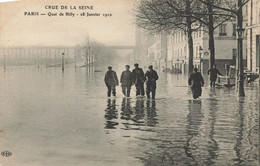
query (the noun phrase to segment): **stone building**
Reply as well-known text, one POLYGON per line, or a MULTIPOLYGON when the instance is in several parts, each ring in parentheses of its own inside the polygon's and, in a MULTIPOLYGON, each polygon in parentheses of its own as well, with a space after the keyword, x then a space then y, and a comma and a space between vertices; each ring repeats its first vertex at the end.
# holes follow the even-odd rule
POLYGON ((247 52, 248 56, 247 61, 248 70, 253 72, 257 72, 259 75, 259 70, 260 60, 259 55, 260 57, 260 1, 258 0, 250 0, 247 4, 246 8, 248 15, 248 26, 246 27, 247 39, 247 52))
MULTIPOLYGON (((225 64, 235 65, 235 61, 237 52, 236 31, 236 22, 225 22, 218 27, 214 32, 215 46, 215 62, 220 70, 224 73, 225 64)), ((171 63, 171 67, 182 71, 182 73, 187 73, 188 69, 188 59, 189 53, 188 46, 187 37, 184 31, 173 31, 168 37, 168 46, 167 55, 168 63, 171 63)), ((195 67, 201 68, 203 73, 206 73, 209 68, 209 62, 210 52, 208 48, 208 34, 201 29, 192 33, 193 40, 193 63, 195 67), (200 66, 201 63, 201 67, 200 66)), ((246 49, 244 49, 244 60, 246 57, 246 49)), ((244 48, 246 48, 246 43, 244 40, 244 48)))

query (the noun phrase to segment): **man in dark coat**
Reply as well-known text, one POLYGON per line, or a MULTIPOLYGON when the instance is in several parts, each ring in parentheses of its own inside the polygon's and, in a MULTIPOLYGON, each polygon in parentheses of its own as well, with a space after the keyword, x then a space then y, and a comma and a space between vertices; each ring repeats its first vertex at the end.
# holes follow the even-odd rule
POLYGON ((189 76, 188 83, 191 89, 193 96, 194 99, 199 98, 197 97, 201 96, 202 92, 202 89, 201 88, 204 84, 204 80, 201 74, 199 73, 197 68, 194 68, 193 70, 194 72, 189 76))
POLYGON ((127 97, 130 97, 130 93, 131 87, 133 84, 133 80, 132 73, 129 69, 131 68, 129 67, 131 66, 127 65, 125 67, 126 70, 122 72, 120 79, 121 87, 122 85, 122 90, 123 94, 127 97))
POLYGON ((135 70, 134 68, 132 72, 133 74, 133 78, 136 88, 136 96, 140 95, 144 96, 144 84, 145 80, 144 73, 141 67, 140 69, 138 64, 133 65, 135 66, 135 70))
POLYGON ((153 66, 151 65, 147 68, 149 69, 145 74, 145 78, 147 78, 146 87, 146 92, 148 100, 150 97, 150 92, 152 92, 152 99, 155 99, 156 87, 156 80, 158 80, 158 78, 159 78, 157 73, 154 69, 153 71, 153 66))
POLYGON ((222 75, 218 69, 216 68, 216 64, 214 64, 212 69, 210 69, 209 68, 208 73, 210 76, 210 85, 211 87, 215 87, 215 83, 217 78, 217 74, 222 75))
POLYGON ((108 69, 108 71, 106 72, 104 80, 108 90, 107 95, 109 98, 111 95, 111 90, 114 97, 116 94, 116 86, 118 86, 118 79, 117 75, 115 71, 113 71, 111 66, 109 66, 108 69))

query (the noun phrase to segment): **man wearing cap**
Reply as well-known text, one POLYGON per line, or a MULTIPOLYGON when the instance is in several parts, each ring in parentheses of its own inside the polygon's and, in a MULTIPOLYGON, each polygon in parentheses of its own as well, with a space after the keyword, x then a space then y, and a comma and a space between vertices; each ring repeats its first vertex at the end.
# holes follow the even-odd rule
POLYGON ((108 90, 107 95, 109 98, 111 95, 111 90, 114 97, 115 95, 116 97, 116 86, 120 85, 118 83, 118 79, 117 75, 115 71, 113 71, 111 66, 109 66, 108 69, 108 71, 106 72, 104 80, 108 90))
POLYGON ((156 87, 156 82, 158 79, 159 78, 157 73, 154 69, 153 71, 153 67, 151 64, 148 68, 148 70, 145 74, 145 78, 147 78, 146 87, 146 92, 148 100, 150 97, 150 92, 152 92, 152 99, 155 99, 156 87))
POLYGON ((130 93, 131 87, 133 84, 133 80, 132 73, 129 69, 131 68, 129 67, 131 66, 127 65, 125 67, 126 70, 122 72, 120 79, 121 87, 122 85, 122 90, 123 94, 127 97, 130 97, 130 93))
POLYGON ((134 63, 135 69, 134 68, 132 72, 133 74, 133 80, 135 84, 136 88, 136 96, 140 95, 144 96, 144 84, 145 80, 144 73, 141 67, 140 69, 139 66, 137 63, 135 65, 134 63))

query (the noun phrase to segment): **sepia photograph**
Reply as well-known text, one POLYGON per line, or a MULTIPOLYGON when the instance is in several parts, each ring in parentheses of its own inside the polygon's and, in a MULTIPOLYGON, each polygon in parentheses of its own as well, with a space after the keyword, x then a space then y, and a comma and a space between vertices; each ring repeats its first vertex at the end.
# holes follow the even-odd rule
POLYGON ((0 166, 256 166, 260 165, 260 120, 260 0, 0 0, 0 166))

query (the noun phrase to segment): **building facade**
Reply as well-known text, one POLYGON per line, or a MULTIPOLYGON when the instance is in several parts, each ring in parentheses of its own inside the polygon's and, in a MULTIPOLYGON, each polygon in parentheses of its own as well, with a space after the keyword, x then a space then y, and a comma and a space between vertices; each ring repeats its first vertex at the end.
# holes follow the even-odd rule
MULTIPOLYGON (((237 55, 236 24, 235 22, 225 22, 215 29, 214 33, 215 53, 215 62, 222 73, 225 71, 225 64, 235 65, 236 55, 237 55)), ((188 73, 188 64, 189 54, 187 36, 184 31, 173 31, 168 37, 168 48, 167 52, 168 57, 167 58, 169 63, 171 63, 172 69, 179 70, 183 73, 188 73)), ((207 73, 209 68, 209 64, 210 52, 208 48, 209 47, 208 42, 209 42, 208 37, 208 33, 202 30, 204 29, 200 29, 192 33, 193 41, 193 61, 194 67, 200 68, 203 73, 207 73)), ((246 59, 246 49, 244 49, 243 57, 246 59)), ((246 48, 246 43, 244 40, 244 48, 246 48)))
POLYGON ((247 5, 248 21, 248 26, 246 27, 247 39, 247 52, 248 56, 247 61, 248 70, 259 74, 259 70, 260 60, 259 55, 260 57, 260 1, 258 0, 250 0, 247 5))

